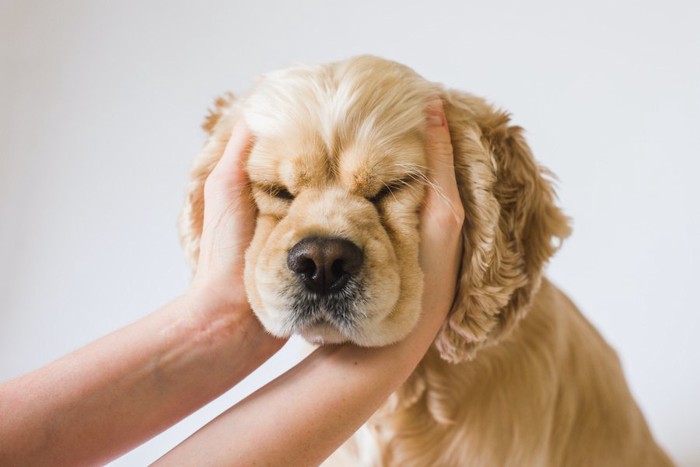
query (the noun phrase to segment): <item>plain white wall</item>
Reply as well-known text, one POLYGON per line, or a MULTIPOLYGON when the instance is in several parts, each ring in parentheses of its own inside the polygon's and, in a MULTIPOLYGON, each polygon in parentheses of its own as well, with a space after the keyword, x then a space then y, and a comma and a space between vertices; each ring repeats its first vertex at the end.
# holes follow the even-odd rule
MULTIPOLYGON (((335 1, 161 1, 29 0, 0 2, 0 381, 18 376, 140 317, 186 290, 189 275, 180 254, 175 225, 190 164, 204 139, 198 127, 214 96, 228 90, 244 92, 257 75, 296 62, 317 63, 369 52, 408 64, 427 78, 479 94, 512 111, 516 122, 528 129, 529 140, 539 160, 558 174, 561 204, 574 220, 575 232, 551 265, 548 275, 570 295, 620 353, 631 387, 659 439, 681 465, 700 465, 700 364, 698 287, 700 171, 700 15, 696 1, 485 2, 335 1)), ((116 461, 114 465, 140 465, 152 460, 245 394, 295 361, 289 349, 230 393, 157 438, 116 461)))

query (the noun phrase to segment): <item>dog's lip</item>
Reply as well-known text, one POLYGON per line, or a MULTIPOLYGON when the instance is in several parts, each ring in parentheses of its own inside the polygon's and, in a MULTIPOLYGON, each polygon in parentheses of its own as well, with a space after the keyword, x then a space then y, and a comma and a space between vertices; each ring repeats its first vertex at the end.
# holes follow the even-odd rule
POLYGON ((336 344, 348 341, 348 337, 343 335, 340 331, 337 326, 322 318, 319 318, 298 328, 296 332, 309 342, 319 345, 328 344, 336 344))
POLYGON ((318 335, 311 335, 306 337, 306 339, 312 344, 319 345, 323 345, 326 343, 325 342, 322 336, 318 335))

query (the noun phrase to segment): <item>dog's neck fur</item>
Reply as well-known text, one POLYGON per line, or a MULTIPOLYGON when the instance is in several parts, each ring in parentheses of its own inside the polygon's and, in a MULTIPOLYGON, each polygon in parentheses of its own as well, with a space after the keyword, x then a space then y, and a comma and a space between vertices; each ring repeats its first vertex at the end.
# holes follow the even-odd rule
POLYGON ((370 446, 366 439, 349 448, 370 465, 415 466, 442 465, 526 465, 549 466, 574 465, 670 465, 670 461, 656 445, 640 411, 629 393, 619 362, 610 348, 564 294, 545 279, 527 315, 505 339, 495 345, 481 349, 473 360, 457 364, 445 363, 434 348, 429 352, 409 380, 375 416, 367 425, 376 445, 370 446), (634 445, 635 449, 620 449, 621 445, 634 445), (628 457, 620 459, 619 452, 625 452, 628 457))

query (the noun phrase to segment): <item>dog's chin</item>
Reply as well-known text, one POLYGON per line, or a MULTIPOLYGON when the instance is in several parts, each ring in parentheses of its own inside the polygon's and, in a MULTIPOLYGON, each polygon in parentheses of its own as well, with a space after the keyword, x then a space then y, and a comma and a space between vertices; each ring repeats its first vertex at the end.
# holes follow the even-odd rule
POLYGON ((305 293, 290 294, 272 293, 261 295, 259 306, 253 306, 253 310, 267 331, 278 337, 285 338, 296 335, 315 345, 351 343, 363 347, 379 347, 391 344, 404 338, 415 325, 419 314, 417 307, 405 305, 399 309, 396 300, 388 300, 384 297, 384 303, 377 303, 368 299, 360 290, 349 298, 331 295, 318 298, 305 293))
POLYGON ((338 344, 344 343, 351 340, 349 337, 344 335, 336 328, 330 324, 326 323, 319 323, 317 324, 309 325, 302 329, 298 330, 298 334, 308 342, 315 345, 338 344))
POLYGON ((392 323, 392 326, 388 326, 384 323, 372 323, 370 332, 367 325, 370 323, 358 323, 356 327, 339 327, 334 324, 324 320, 298 327, 291 332, 300 336, 308 342, 315 345, 324 345, 350 343, 363 347, 380 347, 392 344, 405 338, 415 326, 418 315, 401 321, 402 326, 396 326, 397 323, 392 323))

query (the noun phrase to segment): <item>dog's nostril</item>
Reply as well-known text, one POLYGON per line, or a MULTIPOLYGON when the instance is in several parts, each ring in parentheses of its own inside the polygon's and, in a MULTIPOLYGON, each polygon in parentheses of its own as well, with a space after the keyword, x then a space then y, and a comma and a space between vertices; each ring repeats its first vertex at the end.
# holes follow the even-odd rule
POLYGON ((352 275, 357 274, 362 266, 363 258, 362 250, 349 240, 329 237, 306 237, 296 244, 289 252, 287 262, 289 269, 299 276, 309 291, 321 295, 340 291, 347 283, 352 275))
POLYGON ((345 274, 343 260, 339 259, 333 262, 331 267, 331 271, 334 276, 341 276, 345 274))
POLYGON ((316 273, 317 267, 313 257, 313 253, 304 248, 298 249, 293 248, 288 255, 287 262, 288 268, 298 275, 312 276, 316 273))
POLYGON ((316 266, 315 262, 311 259, 302 259, 299 269, 295 272, 306 275, 313 276, 316 271, 316 266))

